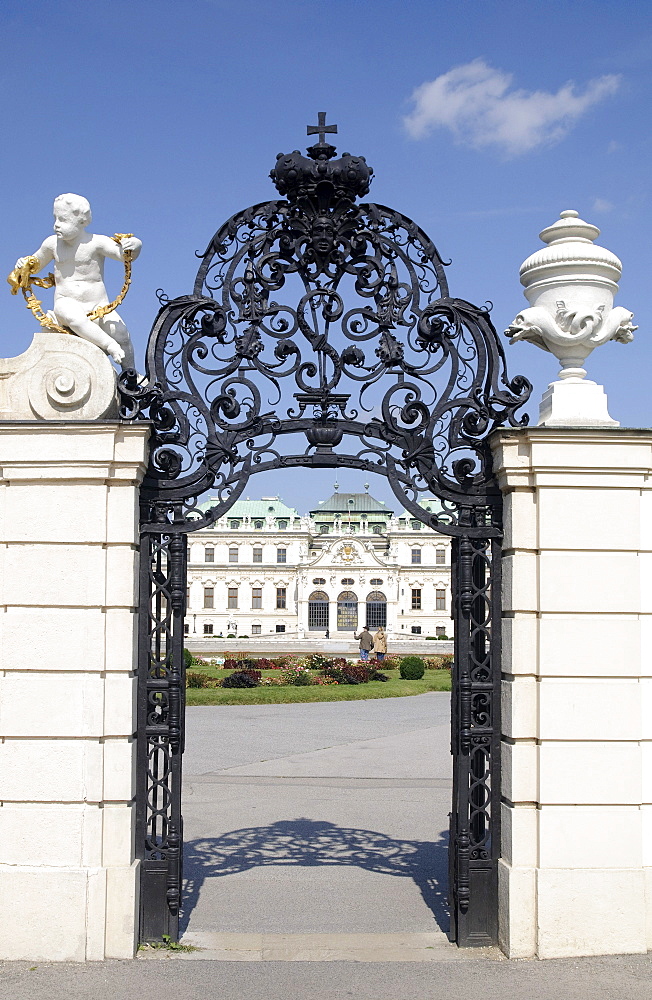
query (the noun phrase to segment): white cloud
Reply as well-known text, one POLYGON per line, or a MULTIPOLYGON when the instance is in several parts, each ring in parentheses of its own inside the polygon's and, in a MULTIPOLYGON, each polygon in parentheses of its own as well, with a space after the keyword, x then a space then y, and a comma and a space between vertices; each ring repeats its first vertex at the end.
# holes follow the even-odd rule
POLYGON ((508 155, 514 156, 559 141, 590 107, 616 91, 620 85, 621 76, 610 74, 593 79, 579 92, 573 82, 565 83, 556 93, 511 89, 513 74, 490 67, 482 58, 456 67, 432 80, 421 85, 410 95, 415 107, 403 121, 408 132, 415 139, 423 138, 438 127, 449 128, 459 142, 476 148, 496 146, 508 155))
POLYGON ((614 205, 606 199, 596 197, 593 203, 592 210, 599 213, 606 213, 611 211, 614 209, 614 205))

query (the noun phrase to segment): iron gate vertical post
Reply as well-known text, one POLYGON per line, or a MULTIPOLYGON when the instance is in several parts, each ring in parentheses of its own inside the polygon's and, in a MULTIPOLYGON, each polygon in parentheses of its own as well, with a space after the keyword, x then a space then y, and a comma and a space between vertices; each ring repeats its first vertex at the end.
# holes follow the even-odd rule
POLYGON ((140 898, 140 941, 160 941, 165 935, 174 941, 178 939, 183 857, 183 824, 181 808, 182 764, 185 706, 185 665, 183 653, 187 554, 187 539, 184 533, 168 535, 148 531, 141 534, 140 571, 140 611, 138 646, 138 685, 137 812, 136 823, 137 853, 141 863, 140 898))
POLYGON ((449 898, 452 938, 459 946, 489 946, 497 943, 498 862, 500 855, 500 760, 501 546, 498 538, 474 539, 464 535, 453 540, 452 576, 453 612, 455 627, 451 711, 451 750, 453 757, 453 797, 450 821, 449 861, 449 898))

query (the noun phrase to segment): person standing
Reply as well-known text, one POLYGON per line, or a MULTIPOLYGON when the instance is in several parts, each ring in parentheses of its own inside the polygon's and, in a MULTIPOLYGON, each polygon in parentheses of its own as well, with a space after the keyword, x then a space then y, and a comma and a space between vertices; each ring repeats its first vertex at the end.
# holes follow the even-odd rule
POLYGON ((353 636, 359 641, 360 659, 364 661, 367 661, 369 657, 369 653, 374 647, 374 640, 366 625, 359 636, 353 636))
POLYGON ((373 648, 377 661, 383 661, 387 652, 387 637, 384 629, 381 625, 376 632, 373 641, 373 648))

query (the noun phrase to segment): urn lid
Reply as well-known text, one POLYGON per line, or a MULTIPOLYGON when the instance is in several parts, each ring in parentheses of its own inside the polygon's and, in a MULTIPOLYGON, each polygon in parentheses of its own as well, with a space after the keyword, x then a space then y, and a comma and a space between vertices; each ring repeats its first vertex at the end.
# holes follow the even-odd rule
POLYGON ((561 211, 559 220, 541 231, 539 237, 547 246, 528 257, 520 267, 520 281, 526 288, 539 281, 574 276, 576 280, 580 276, 617 283, 622 273, 622 263, 614 253, 592 242, 601 234, 599 228, 579 218, 578 212, 574 210, 561 211))

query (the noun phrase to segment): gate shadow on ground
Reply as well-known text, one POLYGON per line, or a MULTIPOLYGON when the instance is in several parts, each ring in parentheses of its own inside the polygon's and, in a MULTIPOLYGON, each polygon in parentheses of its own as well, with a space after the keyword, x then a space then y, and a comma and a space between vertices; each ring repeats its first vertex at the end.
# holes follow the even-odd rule
POLYGON ((443 831, 435 841, 397 840, 376 831, 341 827, 329 822, 299 818, 277 822, 267 826, 245 828, 229 832, 218 838, 202 838, 187 842, 184 849, 184 887, 180 931, 185 931, 205 880, 243 872, 265 866, 288 866, 305 867, 350 866, 377 873, 413 880, 439 927, 446 933, 449 928, 449 913, 446 900, 447 882, 448 831, 443 831))

